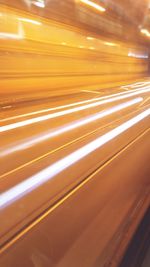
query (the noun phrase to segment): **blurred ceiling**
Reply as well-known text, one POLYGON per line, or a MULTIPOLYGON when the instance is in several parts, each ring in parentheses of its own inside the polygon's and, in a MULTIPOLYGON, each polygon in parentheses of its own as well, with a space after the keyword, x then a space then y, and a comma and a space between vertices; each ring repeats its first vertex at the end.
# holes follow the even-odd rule
POLYGON ((129 40, 135 39, 150 40, 150 17, 149 0, 12 0, 0 0, 0 3, 6 5, 21 9, 28 12, 44 17, 51 19, 87 30, 92 30, 99 34, 111 34, 129 40), (148 31, 141 32, 144 27, 148 31), (104 11, 106 12, 100 12, 100 8, 104 11))
POLYGON ((125 18, 129 19, 132 23, 137 24, 141 23, 146 15, 148 10, 149 2, 148 0, 99 0, 99 2, 102 2, 106 4, 112 8, 114 12, 115 12, 121 15, 125 18))

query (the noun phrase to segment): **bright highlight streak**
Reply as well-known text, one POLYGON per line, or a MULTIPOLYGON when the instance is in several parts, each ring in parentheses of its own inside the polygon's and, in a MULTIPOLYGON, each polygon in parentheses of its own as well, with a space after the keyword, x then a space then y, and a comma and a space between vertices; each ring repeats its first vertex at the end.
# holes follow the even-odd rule
POLYGON ((45 5, 44 1, 34 1, 31 3, 41 8, 44 8, 45 6, 45 5))
MULTIPOLYGON (((109 99, 108 102, 102 102, 102 104, 108 103, 121 99, 123 99, 137 95, 141 93, 145 93, 150 91, 150 86, 141 87, 138 89, 134 89, 127 92, 123 92, 114 94, 107 96, 100 97, 94 98, 87 100, 77 102, 69 104, 56 107, 52 108, 49 108, 33 112, 19 115, 10 117, 5 119, 1 119, 1 122, 9 121, 13 119, 21 118, 30 116, 45 113, 50 111, 54 111, 66 108, 77 106, 82 104, 94 102, 95 101, 109 99), (115 99, 116 96, 122 96, 119 98, 115 99), (136 93, 134 95, 134 92, 138 92, 136 93)), ((121 86, 121 88, 126 88, 126 86, 121 86)), ((95 92, 93 91, 88 91, 89 92, 95 92)), ((84 90, 84 91, 88 92, 86 91, 88 90, 84 90)), ((129 86, 128 84, 127 86, 129 86)), ((1 133, 1 129, 0 131, 1 133)))
POLYGON ((140 83, 136 83, 132 85, 131 84, 131 88, 138 88, 140 86, 145 86, 150 84, 150 82, 138 82, 140 83))
POLYGON ((0 207, 1 209, 5 207, 24 196, 25 194, 30 192, 41 185, 47 182, 60 173, 69 167, 85 157, 99 148, 124 132, 128 129, 132 127, 139 122, 150 115, 150 108, 148 109, 129 120, 117 127, 103 135, 72 153, 48 167, 46 168, 22 182, 1 194, 0 203, 0 207))
POLYGON ((150 37, 150 32, 146 29, 141 29, 141 33, 147 35, 145 36, 150 37))
POLYGON ((87 5, 96 9, 101 12, 105 12, 107 10, 105 8, 89 0, 81 0, 79 1, 87 5))
POLYGON ((24 38, 24 31, 22 27, 21 23, 18 23, 18 32, 16 33, 4 32, 0 32, 0 39, 9 39, 20 40, 24 38))
POLYGON ((144 99, 140 97, 135 99, 134 99, 125 103, 115 106, 107 110, 100 112, 95 115, 90 116, 85 119, 76 121, 76 122, 69 124, 64 127, 61 127, 56 130, 50 132, 44 135, 42 135, 32 138, 28 139, 27 141, 22 144, 13 145, 13 146, 6 149, 0 153, 0 156, 3 157, 10 154, 20 150, 26 149, 38 143, 54 137, 82 126, 90 123, 99 119, 103 118, 116 112, 126 108, 142 101, 144 99))
POLYGON ((30 23, 37 25, 41 25, 41 22, 38 22, 38 21, 26 18, 18 18, 19 21, 30 23))
POLYGON ((89 36, 87 36, 87 40, 94 40, 96 38, 89 36))
POLYGON ((36 123, 62 116, 76 112, 90 108, 99 106, 100 105, 123 99, 137 95, 141 93, 150 92, 150 87, 148 87, 149 89, 141 90, 135 90, 135 92, 125 94, 120 93, 119 96, 117 96, 110 98, 106 99, 96 102, 82 106, 57 112, 52 114, 45 115, 34 118, 29 119, 22 121, 6 125, 0 127, 0 132, 4 132, 6 131, 15 129, 21 127, 36 123))
POLYGON ((23 39, 21 38, 23 37, 18 34, 10 33, 6 33, 0 32, 0 39, 13 39, 18 40, 23 39))
POLYGON ((124 89, 124 88, 127 89, 125 88, 130 88, 130 91, 134 91, 138 89, 131 90, 131 88, 136 88, 140 89, 145 88, 150 88, 146 85, 150 85, 150 82, 136 82, 138 83, 128 84, 120 87, 124 89))
POLYGON ((142 54, 131 52, 129 52, 128 55, 129 57, 142 58, 148 58, 148 54, 142 54))
POLYGON ((115 43, 109 42, 104 42, 104 44, 106 44, 108 46, 119 46, 115 43))

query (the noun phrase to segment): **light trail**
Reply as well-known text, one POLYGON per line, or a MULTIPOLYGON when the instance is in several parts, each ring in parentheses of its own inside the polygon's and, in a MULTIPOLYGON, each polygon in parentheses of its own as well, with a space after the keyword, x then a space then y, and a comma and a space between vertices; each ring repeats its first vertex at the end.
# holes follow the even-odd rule
MULTIPOLYGON (((49 108, 32 112, 19 115, 10 117, 9 118, 1 119, 1 122, 4 122, 9 121, 15 119, 17 119, 34 115, 45 113, 50 111, 54 111, 66 108, 77 106, 83 104, 90 103, 95 101, 109 99, 118 96, 127 95, 127 97, 133 96, 131 95, 128 96, 128 94, 136 92, 140 92, 139 93, 143 92, 143 90, 150 89, 150 86, 144 86, 146 87, 141 87, 137 89, 133 89, 127 92, 123 92, 110 95, 101 97, 94 98, 86 100, 80 101, 73 103, 60 106, 52 108, 49 108)), ((150 90, 149 90, 145 92, 149 92, 150 90)))
POLYGON ((142 101, 144 99, 141 97, 139 97, 124 103, 118 105, 96 114, 88 117, 84 119, 76 121, 73 123, 71 123, 63 127, 59 127, 59 128, 44 135, 39 135, 33 138, 29 138, 25 141, 18 144, 14 144, 10 147, 9 145, 9 148, 5 148, 0 154, 0 157, 3 157, 15 152, 26 149, 38 143, 54 137, 82 126, 97 120, 103 118, 116 112, 124 109, 131 106, 136 104, 142 101))
POLYGON ((124 132, 150 115, 150 108, 146 110, 127 121, 110 131, 94 140, 80 148, 68 155, 46 168, 32 176, 28 178, 24 181, 18 184, 6 191, 1 194, 0 203, 0 207, 1 209, 5 207, 24 196, 25 195, 30 192, 47 182, 66 169, 77 162, 85 157, 99 148, 124 132))
POLYGON ((120 87, 124 89, 131 87, 129 88, 141 88, 143 86, 150 85, 150 82, 137 82, 135 83, 122 86, 120 87))
POLYGON ((106 9, 98 4, 95 3, 89 0, 81 0, 79 1, 87 5, 88 6, 89 6, 101 12, 105 12, 106 10, 106 9))
POLYGON ((47 120, 70 114, 76 112, 90 108, 96 107, 103 104, 110 103, 114 101, 121 100, 126 98, 131 97, 136 95, 145 93, 150 92, 150 87, 148 87, 148 88, 140 90, 137 90, 137 88, 134 92, 130 93, 126 92, 126 94, 119 93, 119 95, 109 98, 101 100, 97 102, 92 103, 82 106, 77 107, 70 109, 65 110, 56 112, 56 113, 49 114, 33 118, 22 121, 21 121, 6 125, 0 127, 0 132, 3 132, 26 126, 32 124, 41 122, 47 120))
POLYGON ((37 25, 41 25, 41 22, 31 19, 25 18, 18 18, 19 21, 24 22, 31 23, 37 25))

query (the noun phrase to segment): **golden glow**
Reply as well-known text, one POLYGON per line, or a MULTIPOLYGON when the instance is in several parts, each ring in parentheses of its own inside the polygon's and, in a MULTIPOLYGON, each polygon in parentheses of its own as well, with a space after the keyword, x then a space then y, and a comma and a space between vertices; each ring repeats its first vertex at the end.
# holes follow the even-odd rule
POLYGON ((91 7, 92 7, 101 12, 105 12, 107 10, 105 8, 91 1, 87 0, 80 0, 80 2, 81 2, 91 7))
MULTIPOLYGON (((73 91, 77 88, 80 90, 94 90, 98 88, 101 83, 107 85, 112 82, 124 80, 131 78, 139 77, 147 72, 148 64, 147 60, 143 60, 144 57, 140 60, 135 57, 131 59, 128 54, 132 48, 126 43, 109 38, 101 37, 92 31, 88 33, 82 30, 74 31, 72 27, 46 19, 42 17, 11 8, 6 6, 1 5, 0 10, 1 15, 0 18, 1 21, 0 38, 2 42, 0 49, 1 55, 0 64, 1 78, 0 80, 1 96, 4 100, 11 99, 30 98, 31 93, 35 97, 44 97, 52 94, 60 94, 57 92, 63 88, 63 95, 69 83, 69 88, 73 91), (107 64, 100 56, 105 53, 111 60, 112 64, 107 64), (4 53, 5 45, 9 53, 4 53), (115 63, 115 56, 120 60, 115 63), (8 67, 8 60, 11 64, 8 67), (119 45, 119 50, 115 45, 119 45), (32 57, 30 53, 35 54, 32 57), (51 54, 51 60, 48 59, 51 54), (104 78, 107 73, 107 79, 104 78), (40 65, 39 62, 39 54, 40 56, 40 65), (9 80, 7 77, 11 77, 9 80), (24 40, 24 42, 19 41, 24 40)), ((145 48, 136 46, 133 53, 144 54, 145 48)), ((33 0, 25 0, 33 4, 33 0)))
MULTIPOLYGON (((132 49, 135 53, 144 54, 145 48, 141 46, 130 47, 130 44, 116 40, 116 38, 112 39, 108 36, 103 38, 89 29, 89 32, 80 29, 77 31, 73 28, 61 23, 41 17, 30 13, 24 12, 20 9, 15 9, 3 5, 0 7, 1 19, 0 40, 2 43, 0 49, 1 54, 0 63, 0 67, 1 77, 0 81, 1 95, 1 99, 6 105, 10 103, 10 99, 14 99, 19 102, 21 97, 27 100, 31 97, 36 98, 44 98, 52 95, 67 94, 72 92, 84 90, 99 90, 102 83, 106 88, 113 82, 113 86, 118 81, 120 85, 129 78, 133 79, 147 73, 148 65, 148 61, 134 57, 129 59, 128 54, 132 49), (104 53, 111 60, 111 65, 103 57, 104 53), (9 53, 4 53, 5 50, 9 53)), ((83 5, 78 1, 78 5, 83 5)), ((31 3, 34 1, 26 0, 31 3)), ((90 9, 91 13, 95 10, 90 9)), ((97 23, 94 19, 93 23, 97 23)))
POLYGON ((63 45, 67 45, 67 43, 65 42, 60 43, 63 45))

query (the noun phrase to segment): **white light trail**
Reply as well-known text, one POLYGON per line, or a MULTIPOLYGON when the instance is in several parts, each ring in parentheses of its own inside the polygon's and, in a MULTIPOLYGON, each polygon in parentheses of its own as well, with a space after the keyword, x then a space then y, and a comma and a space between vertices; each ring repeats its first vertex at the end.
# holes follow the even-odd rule
MULTIPOLYGON (((77 102, 60 106, 55 107, 53 108, 49 108, 28 113, 15 116, 9 117, 10 118, 1 119, 1 122, 4 122, 9 121, 15 119, 22 118, 34 115, 45 113, 50 111, 54 111, 66 108, 77 106, 83 104, 90 103, 95 101, 102 100, 102 105, 103 104, 108 103, 119 100, 134 96, 139 94, 142 93, 150 92, 150 86, 144 86, 146 87, 141 87, 138 89, 134 89, 127 91, 129 92, 124 92, 113 94, 106 96, 94 98, 77 102), (118 96, 122 96, 119 98, 114 98, 118 96), (105 100, 107 101, 103 101, 103 100, 107 99, 105 100)), ((93 92, 92 90, 91 92, 93 92)), ((122 87, 123 89, 123 86, 122 87)))
POLYGON ((105 12, 107 10, 105 8, 89 0, 81 0, 79 1, 91 7, 96 9, 97 10, 101 12, 105 12))
POLYGON ((103 118, 116 112, 124 109, 131 106, 136 104, 142 101, 143 100, 142 96, 124 103, 118 105, 96 114, 88 117, 84 119, 76 121, 65 126, 59 128, 46 134, 39 135, 35 137, 29 138, 23 143, 22 142, 19 144, 14 144, 10 147, 9 145, 9 148, 5 148, 0 154, 0 157, 3 157, 15 152, 26 149, 37 144, 38 143, 54 137, 77 128, 83 126, 99 119, 103 118))
POLYGON ((140 83, 136 83, 131 86, 131 88, 138 88, 139 86, 143 86, 150 85, 150 82, 138 82, 140 83))
POLYGON ((32 1, 32 4, 36 5, 36 6, 41 8, 45 8, 45 1, 42 1, 38 0, 36 1, 32 1))
POLYGON ((110 42, 104 42, 105 45, 110 46, 118 46, 118 44, 110 42))
POLYGON ((150 85, 150 82, 136 82, 136 83, 125 85, 120 87, 124 89, 125 88, 131 88, 129 89, 134 88, 140 88, 138 89, 144 88, 141 86, 145 86, 143 87, 146 88, 148 87, 145 85, 150 85))
POLYGON ((149 57, 148 54, 141 54, 133 52, 129 52, 128 55, 130 57, 140 58, 145 59, 146 58, 147 59, 149 57))
POLYGON ((37 25, 41 25, 41 22, 34 20, 26 18, 18 18, 19 21, 25 22, 37 25))
POLYGON ((9 39, 20 40, 24 39, 25 36, 23 28, 21 23, 19 21, 18 26, 18 32, 16 33, 4 32, 0 32, 0 39, 9 39))
POLYGON ((10 33, 0 32, 0 39, 8 39, 21 40, 22 38, 23 37, 18 34, 12 33, 10 33))
POLYGON ((77 162, 104 145, 127 130, 132 127, 139 122, 150 115, 150 108, 149 108, 136 116, 125 122, 119 126, 110 131, 84 146, 78 149, 72 153, 65 157, 59 160, 55 163, 46 168, 32 176, 28 178, 24 181, 18 184, 6 191, 1 194, 0 203, 0 207, 1 209, 7 206, 15 201, 19 199, 28 193, 47 182, 66 169, 77 162))
POLYGON ((141 29, 141 33, 147 36, 148 37, 150 37, 150 32, 146 29, 141 29))
POLYGON ((94 40, 96 38, 89 36, 87 36, 86 39, 89 40, 94 40))
POLYGON ((147 93, 145 92, 150 92, 150 87, 147 88, 149 89, 143 89, 141 90, 135 89, 135 91, 131 93, 128 93, 128 92, 125 94, 120 93, 118 96, 110 97, 106 99, 103 98, 103 100, 85 105, 83 106, 77 107, 70 109, 65 110, 50 114, 37 117, 21 121, 6 125, 0 127, 0 132, 3 132, 26 126, 32 124, 41 122, 47 120, 70 114, 76 112, 90 108, 96 107, 103 104, 110 103, 114 101, 121 100, 130 97, 140 94, 147 93))

